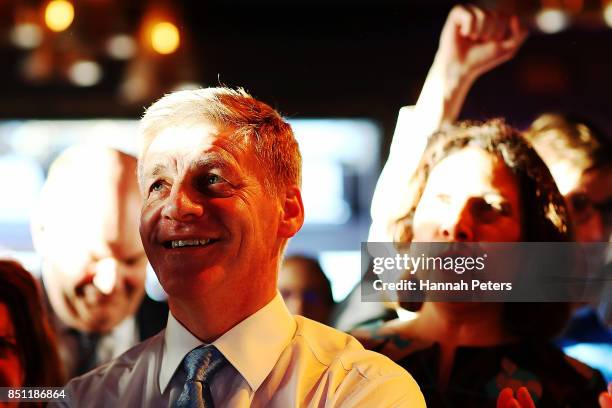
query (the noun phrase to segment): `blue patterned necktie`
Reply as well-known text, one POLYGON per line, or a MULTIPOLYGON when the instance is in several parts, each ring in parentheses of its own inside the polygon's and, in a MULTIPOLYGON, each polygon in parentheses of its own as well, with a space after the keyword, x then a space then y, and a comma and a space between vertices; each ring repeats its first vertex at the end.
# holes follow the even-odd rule
POLYGON ((179 408, 214 408, 214 405, 210 389, 210 384, 215 374, 225 365, 226 361, 223 355, 212 345, 201 346, 188 353, 183 360, 183 368, 187 375, 183 390, 172 407, 179 408))

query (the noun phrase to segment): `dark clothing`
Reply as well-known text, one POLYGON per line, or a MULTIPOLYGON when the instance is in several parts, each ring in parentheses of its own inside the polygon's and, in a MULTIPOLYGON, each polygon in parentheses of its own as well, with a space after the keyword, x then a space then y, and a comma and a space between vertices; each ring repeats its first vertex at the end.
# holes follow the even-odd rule
POLYGON ((599 372, 563 354, 563 352, 551 343, 546 341, 522 341, 489 347, 458 347, 454 359, 454 363, 446 391, 440 391, 437 384, 440 358, 440 347, 438 343, 406 339, 397 335, 377 336, 375 331, 371 331, 372 339, 363 339, 365 344, 375 341, 379 345, 369 348, 388 355, 411 374, 419 385, 425 397, 428 407, 495 407, 498 395, 503 388, 510 387, 515 390, 523 385, 529 390, 537 408, 582 407, 598 407, 598 394, 606 389, 606 384, 599 372), (404 355, 397 359, 398 351, 405 351, 404 355))
POLYGON ((169 310, 167 302, 163 301, 158 301, 152 300, 146 293, 136 314, 136 318, 140 340, 142 341, 147 339, 165 329, 168 317, 169 310))
POLYGON ((167 302, 158 302, 151 299, 145 294, 139 308, 133 318, 134 334, 126 341, 125 337, 121 343, 111 341, 110 346, 106 340, 113 333, 107 334, 87 333, 76 330, 65 325, 54 312, 47 299, 47 306, 51 322, 57 337, 59 354, 68 379, 81 375, 106 362, 142 341, 156 334, 165 328, 169 311, 167 302))

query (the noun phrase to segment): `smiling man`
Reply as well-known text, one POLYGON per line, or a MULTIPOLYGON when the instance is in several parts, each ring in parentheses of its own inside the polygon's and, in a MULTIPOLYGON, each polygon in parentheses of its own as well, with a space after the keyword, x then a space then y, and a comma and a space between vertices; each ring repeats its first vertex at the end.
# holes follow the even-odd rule
POLYGON ((290 126, 273 109, 242 91, 223 88, 209 88, 192 91, 182 91, 165 96, 148 109, 141 122, 142 145, 138 169, 143 202, 140 231, 146 253, 168 295, 170 313, 166 330, 127 352, 112 362, 72 381, 68 386, 72 405, 136 406, 221 407, 269 406, 276 407, 420 407, 425 405, 420 390, 409 374, 383 356, 366 350, 351 336, 305 318, 291 315, 276 288, 279 265, 287 240, 300 230, 305 215, 300 192, 301 156, 290 126))

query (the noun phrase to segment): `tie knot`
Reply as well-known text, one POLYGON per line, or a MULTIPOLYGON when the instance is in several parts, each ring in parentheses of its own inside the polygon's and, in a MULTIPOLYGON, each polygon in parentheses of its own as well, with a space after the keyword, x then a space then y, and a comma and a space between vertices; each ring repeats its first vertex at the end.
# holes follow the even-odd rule
POLYGON ((187 376, 187 381, 193 381, 204 382, 206 379, 210 381, 215 374, 224 364, 226 360, 223 355, 212 345, 201 346, 189 352, 185 357, 183 361, 183 365, 187 376))

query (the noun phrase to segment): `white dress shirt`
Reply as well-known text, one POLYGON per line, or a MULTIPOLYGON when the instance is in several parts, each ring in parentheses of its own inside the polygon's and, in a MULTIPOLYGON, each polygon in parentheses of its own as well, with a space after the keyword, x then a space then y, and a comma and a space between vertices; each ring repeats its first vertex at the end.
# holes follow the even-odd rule
MULTIPOLYGON (((214 376, 211 386, 211 392, 216 407, 277 407, 281 408, 302 407, 425 407, 424 399, 417 384, 407 372, 387 358, 377 353, 365 350, 358 341, 349 335, 300 316, 292 316, 278 293, 270 303, 228 331, 213 343, 229 363, 214 376)), ((166 330, 133 348, 118 358, 70 382, 66 387, 71 400, 57 405, 81 407, 167 407, 176 400, 183 388, 185 375, 181 363, 186 354, 203 343, 193 335, 170 314, 166 330)))

